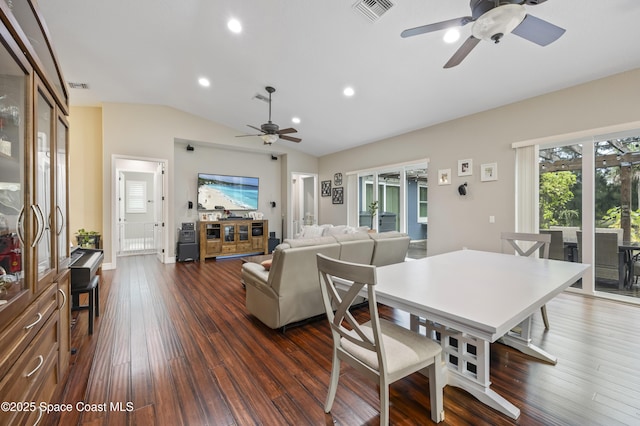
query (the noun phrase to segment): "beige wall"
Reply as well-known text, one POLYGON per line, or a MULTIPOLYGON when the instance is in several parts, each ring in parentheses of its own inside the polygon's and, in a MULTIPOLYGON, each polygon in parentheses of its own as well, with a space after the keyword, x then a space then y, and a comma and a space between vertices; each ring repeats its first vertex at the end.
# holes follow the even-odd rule
POLYGON ((98 107, 71 107, 69 121, 70 126, 69 137, 69 150, 70 164, 69 177, 70 181, 69 200, 70 212, 69 216, 71 241, 76 245, 75 233, 81 228, 102 233, 103 228, 102 201, 103 186, 102 181, 102 110, 98 107))
MULTIPOLYGON (((347 172, 423 158, 430 159, 428 175, 430 179, 428 245, 430 255, 467 247, 474 249, 500 251, 500 231, 514 231, 515 199, 515 152, 510 145, 515 142, 638 121, 640 116, 640 69, 632 71, 510 105, 419 130, 375 143, 320 158, 320 181, 330 179, 335 172, 347 172), (498 164, 499 180, 494 182, 480 182, 479 165, 494 162, 498 164), (457 177, 457 162, 461 159, 473 159, 473 176, 457 177), (437 170, 452 169, 452 185, 437 185, 437 170), (457 186, 468 181, 468 194, 465 198, 458 195, 457 186), (495 223, 489 224, 489 215, 495 216, 495 223)), ((332 205, 330 198, 321 198, 320 215, 321 223, 346 223, 347 205, 332 205)))
MULTIPOLYGON (((113 215, 113 194, 115 178, 112 174, 112 161, 114 156, 162 160, 167 160, 167 188, 168 210, 166 223, 167 235, 167 257, 169 261, 175 254, 175 231, 184 215, 184 211, 179 211, 176 217, 176 208, 181 209, 184 204, 183 192, 186 187, 181 179, 176 177, 175 172, 178 167, 174 154, 175 144, 187 141, 194 141, 203 146, 210 145, 222 150, 223 154, 217 155, 214 161, 224 161, 224 151, 227 147, 230 156, 239 149, 262 155, 268 159, 267 154, 274 152, 280 156, 286 157, 288 161, 280 161, 283 176, 288 176, 293 166, 295 172, 300 166, 308 173, 317 173, 317 159, 283 145, 269 147, 254 138, 236 138, 238 131, 170 107, 153 105, 106 103, 103 107, 103 164, 102 179, 103 185, 102 204, 109 207, 104 209, 103 224, 105 239, 105 263, 115 262, 111 240, 113 215), (181 195, 177 196, 179 190, 181 195)), ((282 211, 265 211, 275 224, 281 220, 282 211)), ((271 169, 274 165, 265 160, 265 167, 271 169)), ((272 195, 277 196, 279 192, 276 187, 272 195)), ((193 173, 199 172, 193 164, 193 173)), ((215 168, 207 171, 216 172, 215 168)))
MULTIPOLYGON (((184 179, 175 175, 175 170, 189 168, 189 162, 177 164, 174 152, 177 142, 194 141, 226 151, 249 150, 253 154, 270 154, 277 148, 281 189, 272 191, 273 196, 281 195, 278 210, 266 211, 274 229, 278 220, 285 220, 289 209, 291 173, 319 173, 319 181, 332 179, 334 174, 429 158, 429 180, 435 183, 438 169, 453 169, 452 185, 431 185, 429 195, 429 253, 434 254, 464 247, 500 251, 499 232, 514 229, 514 157, 513 142, 546 137, 633 122, 640 120, 640 69, 419 130, 364 146, 319 158, 312 157, 283 145, 265 147, 247 138, 236 138, 237 131, 178 110, 163 106, 107 103, 102 106, 102 123, 99 108, 73 108, 71 112, 71 227, 72 234, 79 227, 99 229, 101 217, 106 261, 111 262, 112 158, 118 156, 168 160, 168 257, 173 257, 175 248, 175 230, 183 219, 191 216, 184 209, 184 179), (498 162, 499 180, 494 182, 480 182, 480 164, 498 162), (456 176, 457 160, 473 159, 473 176, 461 177, 456 176), (99 146, 101 128, 103 136, 102 169, 99 154, 86 152, 89 146, 99 146), (457 195, 457 185, 468 181, 468 195, 464 198, 457 195), (495 216, 495 223, 489 224, 489 216, 495 216)), ((332 205, 330 197, 320 197, 319 223, 346 223, 348 204, 332 205)), ((265 160, 266 174, 273 175, 273 164, 265 160)))

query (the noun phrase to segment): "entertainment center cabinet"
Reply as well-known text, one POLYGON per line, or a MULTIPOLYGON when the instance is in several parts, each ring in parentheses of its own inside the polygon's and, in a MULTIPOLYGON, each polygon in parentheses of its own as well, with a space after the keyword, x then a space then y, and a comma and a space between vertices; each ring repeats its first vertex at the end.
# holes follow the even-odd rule
POLYGON ((207 258, 214 258, 220 256, 224 256, 259 253, 264 254, 268 254, 268 220, 237 219, 227 219, 216 221, 199 221, 200 249, 200 261, 204 261, 207 258))

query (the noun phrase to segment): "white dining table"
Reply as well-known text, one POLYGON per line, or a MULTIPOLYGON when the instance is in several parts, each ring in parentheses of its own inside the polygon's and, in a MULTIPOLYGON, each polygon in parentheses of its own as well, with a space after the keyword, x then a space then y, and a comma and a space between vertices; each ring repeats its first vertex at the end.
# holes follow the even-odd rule
POLYGON ((551 260, 472 250, 462 250, 376 268, 376 298, 379 303, 411 313, 411 328, 438 341, 443 348, 443 363, 447 384, 465 389, 480 401, 514 419, 519 418, 520 410, 490 388, 490 343, 498 340, 527 354, 553 364, 557 363, 557 358, 531 343, 531 315, 539 311, 544 304, 582 277, 589 265, 580 263, 551 260))

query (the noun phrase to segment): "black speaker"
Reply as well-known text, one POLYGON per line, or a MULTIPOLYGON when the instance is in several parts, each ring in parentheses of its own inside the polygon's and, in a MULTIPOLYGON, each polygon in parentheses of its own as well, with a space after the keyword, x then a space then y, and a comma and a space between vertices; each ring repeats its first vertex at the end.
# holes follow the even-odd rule
POLYGON ((199 254, 198 245, 195 243, 178 243, 177 250, 177 261, 180 262, 191 261, 195 261, 199 259, 199 254))
POLYGON ((273 251, 278 244, 280 244, 280 239, 274 238, 269 238, 268 241, 268 253, 274 252, 273 251))
POLYGON ((195 243, 196 241, 196 234, 194 230, 181 230, 179 236, 178 242, 181 243, 195 243))

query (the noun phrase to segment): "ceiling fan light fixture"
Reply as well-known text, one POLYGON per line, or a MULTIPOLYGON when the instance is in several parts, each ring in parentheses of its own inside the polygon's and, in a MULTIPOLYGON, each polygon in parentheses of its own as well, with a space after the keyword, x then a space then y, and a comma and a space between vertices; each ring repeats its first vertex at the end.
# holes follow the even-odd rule
POLYGON ((279 135, 275 134, 262 134, 261 137, 264 143, 269 145, 277 141, 279 137, 279 135))
POLYGON ((443 37, 443 41, 447 43, 453 43, 460 39, 460 32, 458 28, 449 28, 445 33, 443 37))
POLYGON ((495 8, 488 11, 481 16, 473 23, 472 34, 475 38, 490 41, 498 42, 503 35, 511 33, 524 19, 526 15, 526 11, 524 6, 519 4, 506 4, 495 8))

